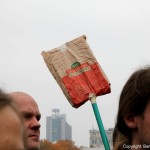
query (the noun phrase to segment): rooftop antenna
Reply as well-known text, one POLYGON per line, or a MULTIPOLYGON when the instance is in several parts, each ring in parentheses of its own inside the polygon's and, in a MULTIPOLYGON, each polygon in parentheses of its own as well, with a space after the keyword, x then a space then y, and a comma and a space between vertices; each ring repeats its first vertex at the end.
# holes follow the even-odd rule
POLYGON ((61 110, 54 108, 56 109, 52 109, 52 112, 56 115, 58 115, 60 111, 61 110))

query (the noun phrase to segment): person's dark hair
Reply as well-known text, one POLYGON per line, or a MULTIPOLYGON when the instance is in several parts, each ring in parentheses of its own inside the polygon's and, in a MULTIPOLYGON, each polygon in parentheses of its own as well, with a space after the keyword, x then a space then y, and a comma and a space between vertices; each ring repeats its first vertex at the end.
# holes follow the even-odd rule
POLYGON ((150 100, 150 67, 145 67, 134 72, 129 78, 123 88, 120 96, 119 103, 117 118, 117 119, 113 135, 113 141, 114 145, 120 141, 120 143, 124 142, 130 144, 131 144, 132 138, 132 129, 131 129, 127 126, 125 122, 124 117, 128 115, 129 116, 135 116, 142 115, 147 105, 150 100))
MULTIPOLYGON (((5 109, 3 108, 9 107, 14 111, 19 118, 22 123, 23 126, 23 119, 21 114, 19 110, 17 105, 16 104, 9 95, 4 92, 1 90, 0 91, 0 110, 5 109)), ((26 139, 24 131, 25 133, 24 129, 22 135, 23 133, 22 137, 23 135, 23 140, 25 148, 25 150, 26 150, 26 139)))
POLYGON ((8 106, 12 108, 14 110, 21 120, 22 120, 19 110, 18 110, 16 105, 12 100, 9 95, 5 94, 1 89, 0 92, 0 109, 2 109, 8 106))

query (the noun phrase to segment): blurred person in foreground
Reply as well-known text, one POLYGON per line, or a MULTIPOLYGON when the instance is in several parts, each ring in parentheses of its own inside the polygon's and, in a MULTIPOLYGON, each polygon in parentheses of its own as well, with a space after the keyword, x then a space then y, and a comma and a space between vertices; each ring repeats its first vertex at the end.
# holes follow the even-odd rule
POLYGON ((25 139, 24 130, 23 119, 17 107, 10 97, 2 91, 0 89, 0 150, 25 150, 25 139))
POLYGON ((138 150, 142 150, 146 149, 146 150, 150 149, 150 67, 146 67, 135 71, 129 78, 123 88, 120 96, 119 103, 117 118, 113 134, 113 149, 116 150, 130 149, 134 150, 134 149, 138 150))
POLYGON ((39 122, 41 117, 41 115, 37 104, 35 100, 31 96, 26 93, 22 92, 11 92, 13 93, 9 93, 9 94, 12 98, 17 104, 22 115, 24 119, 24 122, 27 140, 27 149, 30 150, 39 150, 40 148, 40 126, 41 126, 39 122))

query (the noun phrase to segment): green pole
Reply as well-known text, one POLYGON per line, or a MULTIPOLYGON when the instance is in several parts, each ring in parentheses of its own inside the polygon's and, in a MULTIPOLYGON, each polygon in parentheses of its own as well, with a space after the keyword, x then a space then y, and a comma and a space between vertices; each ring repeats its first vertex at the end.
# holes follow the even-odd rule
POLYGON ((104 128, 100 114, 98 108, 96 101, 96 96, 92 96, 90 100, 91 100, 91 102, 93 109, 97 122, 99 129, 102 139, 105 149, 106 150, 110 150, 110 148, 106 134, 104 128))

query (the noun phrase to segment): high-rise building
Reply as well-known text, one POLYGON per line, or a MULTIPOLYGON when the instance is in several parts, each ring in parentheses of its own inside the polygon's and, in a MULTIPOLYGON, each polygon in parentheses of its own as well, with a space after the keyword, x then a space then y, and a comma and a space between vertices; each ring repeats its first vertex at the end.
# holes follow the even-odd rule
POLYGON ((52 113, 54 114, 50 115, 52 116, 46 117, 46 139, 49 141, 53 142, 61 140, 72 140, 72 128, 66 121, 66 115, 64 114, 59 114, 60 109, 52 109, 52 113))

